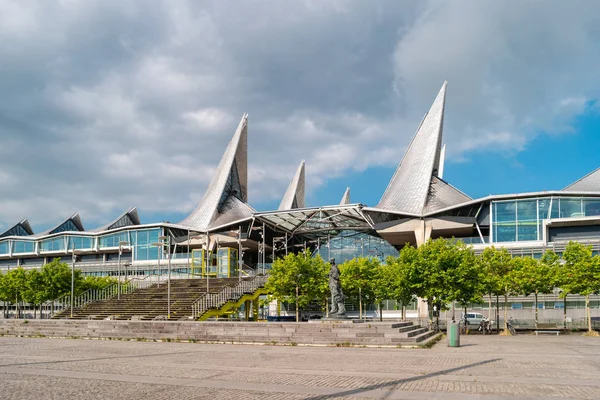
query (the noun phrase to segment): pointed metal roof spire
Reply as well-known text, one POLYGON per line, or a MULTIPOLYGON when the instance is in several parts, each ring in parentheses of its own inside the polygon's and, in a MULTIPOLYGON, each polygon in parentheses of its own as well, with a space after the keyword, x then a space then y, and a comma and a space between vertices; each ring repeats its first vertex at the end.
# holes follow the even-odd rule
POLYGON ((301 208, 305 208, 305 160, 302 160, 281 201, 278 210, 285 210, 301 208))
POLYGON ((599 168, 581 178, 563 189, 563 191, 579 191, 584 192, 591 191, 600 191, 600 168, 599 168))
POLYGON ((382 209, 386 209, 413 214, 422 214, 426 203, 431 182, 433 176, 438 176, 440 165, 443 164, 441 146, 445 100, 447 82, 445 80, 429 111, 424 118, 379 203, 376 207, 382 209))
POLYGON ((234 208, 237 216, 252 216, 251 207, 246 204, 248 200, 247 183, 247 133, 248 115, 244 114, 233 137, 229 143, 222 157, 215 174, 202 199, 194 211, 179 224, 203 231, 208 230, 212 223, 218 219, 223 220, 223 214, 229 214, 234 208))
POLYGON ((345 205, 350 204, 350 187, 347 187, 341 200, 340 205, 345 205))
POLYGON ((441 153, 438 166, 437 167, 437 172, 438 170, 437 176, 441 179, 443 179, 444 168, 445 160, 446 148, 446 144, 444 144, 441 150, 441 153))

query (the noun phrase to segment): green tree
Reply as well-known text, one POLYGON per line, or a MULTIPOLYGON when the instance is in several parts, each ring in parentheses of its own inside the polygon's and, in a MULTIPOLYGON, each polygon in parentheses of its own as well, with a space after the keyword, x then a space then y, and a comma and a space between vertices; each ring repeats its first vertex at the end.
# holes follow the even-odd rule
MULTIPOLYGON (((105 288, 113 284, 119 283, 117 282, 119 281, 115 278, 107 276, 86 276, 79 280, 78 285, 76 285, 75 290, 76 296, 86 291, 91 289, 100 290, 105 288)), ((81 273, 79 271, 78 275, 81 273)), ((80 270, 76 270, 76 272, 80 270)))
POLYGON ((435 305, 438 311, 437 317, 439 322, 439 311, 446 309, 446 305, 451 302, 457 301, 464 306, 470 302, 475 302, 479 300, 483 291, 481 272, 472 249, 460 241, 443 239, 430 240, 418 248, 418 254, 415 258, 415 275, 420 277, 415 285, 417 295, 426 299, 430 308, 435 305))
POLYGON ((512 279, 515 285, 515 291, 519 294, 527 296, 533 293, 535 297, 535 325, 537 330, 538 324, 538 295, 550 293, 553 289, 554 273, 548 263, 530 257, 516 258, 514 260, 514 267, 512 271, 512 279))
POLYGON ((34 318, 37 318, 37 309, 45 300, 44 296, 45 290, 44 277, 40 270, 36 269, 31 269, 26 274, 26 288, 24 294, 24 300, 30 304, 34 307, 34 318))
POLYGON ((361 257, 349 260, 340 265, 340 279, 344 294, 348 298, 352 300, 358 301, 359 307, 359 318, 362 319, 366 305, 375 301, 375 289, 379 265, 378 259, 361 257))
POLYGON ((401 304, 402 310, 402 320, 406 320, 406 306, 412 302, 416 292, 414 283, 417 279, 414 267, 417 254, 416 248, 410 246, 405 246, 401 251, 397 258, 390 257, 386 260, 386 264, 391 267, 389 283, 391 294, 391 298, 401 304))
MULTIPOLYGON (((71 269, 67 263, 63 262, 57 257, 53 261, 43 266, 41 270, 45 289, 42 298, 46 301, 55 300, 71 292, 71 269)), ((81 271, 77 270, 75 272, 75 282, 77 287, 81 279, 81 271)), ((54 311, 52 308, 52 314, 54 311)))
POLYGON ((10 300, 8 296, 8 286, 6 275, 2 274, 0 274, 0 299, 4 304, 3 310, 4 312, 4 318, 8 318, 8 304, 10 300))
POLYGON ((592 247, 584 245, 580 243, 571 241, 567 245, 563 253, 564 265, 560 269, 558 281, 565 296, 572 293, 576 293, 585 296, 587 326, 588 324, 588 331, 592 332, 591 315, 589 305, 589 296, 600 291, 600 262, 597 256, 592 257, 592 247))
POLYGON ((4 296, 7 300, 15 305, 17 319, 21 316, 20 304, 23 300, 27 287, 27 278, 25 270, 21 267, 11 269, 4 277, 3 283, 4 289, 4 296))
POLYGON ((327 286, 328 278, 324 271, 328 271, 328 265, 320 256, 312 257, 309 250, 302 253, 296 254, 291 253, 283 258, 275 260, 265 288, 271 293, 271 297, 279 301, 291 303, 295 303, 296 307, 296 320, 300 321, 299 310, 305 307, 314 300, 323 300, 324 296, 323 289, 327 286))
MULTIPOLYGON (((468 246, 462 242, 460 241, 454 243, 454 259, 451 259, 455 266, 450 272, 449 277, 449 281, 452 291, 450 299, 459 303, 465 310, 469 303, 482 303, 482 296, 485 292, 485 279, 483 267, 479 259, 475 254, 472 247, 468 246)), ((454 309, 452 319, 455 320, 454 309)))
POLYGON ((481 261, 484 279, 483 280, 485 292, 489 297, 489 317, 491 320, 492 312, 492 296, 504 296, 504 320, 507 320, 507 293, 504 281, 510 270, 511 266, 511 256, 505 248, 498 248, 492 247, 485 248, 481 256, 481 261))

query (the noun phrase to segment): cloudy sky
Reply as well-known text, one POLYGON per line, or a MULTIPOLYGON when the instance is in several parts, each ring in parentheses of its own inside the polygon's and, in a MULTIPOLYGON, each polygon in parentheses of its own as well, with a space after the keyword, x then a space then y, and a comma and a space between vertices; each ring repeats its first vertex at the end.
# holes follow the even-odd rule
POLYGON ((257 209, 275 208, 301 159, 307 160, 308 205, 337 203, 348 185, 352 186, 352 201, 375 206, 423 115, 445 79, 449 81, 444 136, 448 149, 445 178, 474 197, 488 194, 561 188, 600 165, 600 119, 596 102, 600 94, 600 3, 596 1, 346 1, 340 0, 252 1, 0 0, 0 230, 27 216, 37 232, 79 211, 87 229, 103 224, 131 206, 138 206, 143 222, 180 221, 201 198, 224 149, 244 112, 249 112, 249 202, 257 209))

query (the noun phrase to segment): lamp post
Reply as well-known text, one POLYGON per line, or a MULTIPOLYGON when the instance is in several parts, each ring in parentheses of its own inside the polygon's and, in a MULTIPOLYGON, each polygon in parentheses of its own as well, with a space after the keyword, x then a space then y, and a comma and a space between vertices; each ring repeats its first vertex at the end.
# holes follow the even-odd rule
POLYGON ((210 285, 209 280, 209 264, 210 260, 209 256, 210 240, 210 236, 208 232, 207 231, 206 238, 206 277, 207 281, 206 286, 206 292, 208 297, 210 285))
POLYGON ((74 298, 74 274, 76 259, 77 256, 75 252, 75 246, 73 242, 72 249, 72 256, 71 277, 71 286, 70 307, 70 318, 73 318, 74 298))
POLYGON ((238 234, 238 271, 237 269, 238 277, 238 281, 241 281, 241 273, 243 265, 243 256, 241 239, 242 231, 242 227, 240 224, 238 234))
POLYGON ((129 246, 131 242, 124 241, 120 241, 118 244, 118 300, 120 300, 121 288, 121 258, 123 247, 124 246, 129 246))
MULTIPOLYGON (((152 243, 153 246, 159 247, 162 256, 163 247, 167 246, 168 268, 167 293, 167 318, 171 319, 170 318, 171 310, 171 304, 170 300, 171 294, 171 261, 170 240, 170 236, 163 236, 158 237, 159 242, 152 243), (166 243, 163 241, 166 240, 166 243)), ((159 259, 160 261, 160 256, 159 259)))

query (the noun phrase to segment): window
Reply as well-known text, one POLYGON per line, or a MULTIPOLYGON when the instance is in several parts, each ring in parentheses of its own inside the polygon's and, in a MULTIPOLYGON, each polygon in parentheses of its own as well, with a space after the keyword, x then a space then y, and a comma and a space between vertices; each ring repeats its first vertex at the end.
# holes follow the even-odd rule
POLYGON ((511 306, 512 309, 522 309, 523 307, 522 303, 513 303, 511 306))
POLYGON ((513 202, 504 202, 494 203, 494 242, 509 242, 516 241, 516 202, 512 201, 513 202))
POLYGON ((103 236, 99 238, 99 248, 119 247, 119 242, 129 242, 129 232, 125 231, 126 232, 122 232, 103 236))
POLYGON ((76 249, 93 249, 94 241, 95 240, 91 237, 83 236, 74 236, 70 237, 69 249, 75 248, 76 249))
POLYGON ((518 223, 517 240, 519 241, 538 240, 537 205, 537 200, 517 201, 517 225, 518 223))
POLYGON ((135 260, 157 260, 159 257, 159 247, 152 246, 152 243, 158 242, 158 238, 161 234, 161 229, 157 228, 158 229, 142 230, 132 231, 132 238, 135 249, 134 253, 135 255, 135 260))
POLYGON ((18 241, 13 241, 13 253, 33 253, 34 251, 34 242, 32 241, 26 241, 16 240, 18 241))
POLYGON ((58 237, 44 240, 40 242, 40 251, 43 252, 60 251, 64 251, 65 249, 65 241, 64 236, 60 236, 58 237))
POLYGON ((0 242, 0 254, 8 254, 9 252, 9 245, 8 241, 2 241, 4 242, 0 242))
POLYGON ((579 217, 583 216, 582 209, 582 202, 580 198, 560 198, 560 218, 564 218, 579 217))

